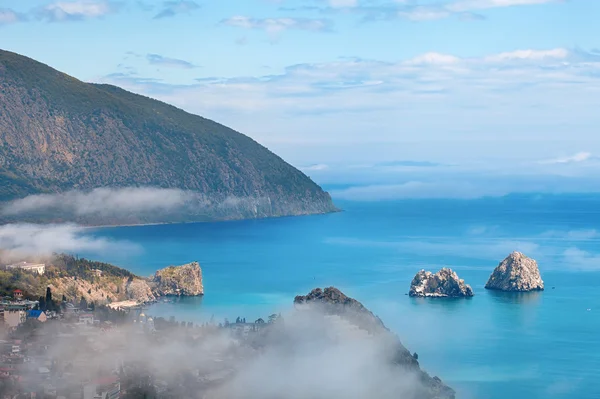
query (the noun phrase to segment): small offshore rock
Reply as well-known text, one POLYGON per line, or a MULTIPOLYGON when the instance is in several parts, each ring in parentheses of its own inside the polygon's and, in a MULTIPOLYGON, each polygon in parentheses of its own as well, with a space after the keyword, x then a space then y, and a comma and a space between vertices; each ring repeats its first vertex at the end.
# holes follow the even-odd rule
POLYGON ((457 273, 448 268, 444 268, 434 274, 429 271, 422 270, 418 272, 412 280, 410 289, 409 296, 414 297, 470 297, 474 296, 472 288, 458 277, 457 273))
POLYGON ((515 251, 503 260, 494 270, 485 286, 486 289, 514 292, 518 292, 539 291, 544 290, 544 283, 540 274, 537 262, 533 259, 528 257, 522 253, 515 251))

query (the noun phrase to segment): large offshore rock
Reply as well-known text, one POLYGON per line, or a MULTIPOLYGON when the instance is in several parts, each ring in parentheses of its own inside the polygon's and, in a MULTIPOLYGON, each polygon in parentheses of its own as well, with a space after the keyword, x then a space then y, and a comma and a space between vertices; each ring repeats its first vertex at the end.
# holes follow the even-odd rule
POLYGON ((497 266, 491 275, 485 287, 487 289, 516 292, 539 291, 544 290, 544 283, 541 277, 536 261, 519 252, 513 252, 497 266))
POLYGON ((472 288, 468 285, 452 270, 448 268, 444 268, 434 274, 428 271, 422 270, 418 272, 412 280, 409 295, 415 297, 470 297, 474 296, 472 288))

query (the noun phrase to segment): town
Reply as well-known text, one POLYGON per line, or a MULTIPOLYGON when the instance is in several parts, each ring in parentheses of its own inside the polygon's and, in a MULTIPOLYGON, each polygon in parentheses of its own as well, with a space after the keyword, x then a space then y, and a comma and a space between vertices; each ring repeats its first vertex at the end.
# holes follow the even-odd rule
MULTIPOLYGON (((0 304, 0 399, 64 398, 69 399, 164 398, 197 397, 231 377, 244 358, 252 357, 263 345, 270 328, 283 322, 281 315, 272 314, 266 320, 260 319, 248 323, 244 317, 236 317, 235 321, 217 323, 213 320, 199 324, 146 315, 148 309, 140 305, 123 308, 87 303, 83 297, 77 304, 64 298, 56 299, 48 286, 45 296, 37 299, 26 298, 22 290, 16 289, 8 296, 3 297, 0 304), (180 346, 171 352, 194 350, 202 355, 202 361, 172 373, 163 373, 159 364, 150 364, 144 356, 150 351, 175 342, 180 346), (202 345, 218 338, 220 345, 202 345), (182 378, 186 379, 185 384, 180 383, 182 378)), ((43 264, 32 267, 25 262, 11 267, 21 267, 29 273, 43 273, 43 264)))

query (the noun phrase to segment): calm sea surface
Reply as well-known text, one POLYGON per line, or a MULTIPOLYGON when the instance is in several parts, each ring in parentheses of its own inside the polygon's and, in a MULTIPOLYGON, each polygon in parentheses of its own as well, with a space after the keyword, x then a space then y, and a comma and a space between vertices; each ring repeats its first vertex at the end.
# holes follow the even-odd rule
POLYGON ((459 392, 459 397, 485 399, 600 398, 600 196, 515 196, 506 198, 462 201, 443 200, 370 203, 338 203, 346 212, 331 215, 204 224, 164 225, 97 229, 92 234, 114 241, 117 249, 100 257, 144 276, 170 264, 181 264, 196 260, 203 266, 206 297, 155 305, 147 311, 153 315, 172 316, 187 321, 244 317, 251 320, 289 309, 295 295, 308 293, 313 287, 335 286, 363 303, 395 331, 410 350, 418 352, 420 362, 427 371, 440 377, 459 392), (545 292, 523 295, 488 292, 483 287, 493 268, 514 249, 537 259, 547 288, 545 292), (462 300, 413 299, 406 296, 412 276, 421 268, 436 270, 445 266, 451 267, 474 288, 475 298, 462 300))

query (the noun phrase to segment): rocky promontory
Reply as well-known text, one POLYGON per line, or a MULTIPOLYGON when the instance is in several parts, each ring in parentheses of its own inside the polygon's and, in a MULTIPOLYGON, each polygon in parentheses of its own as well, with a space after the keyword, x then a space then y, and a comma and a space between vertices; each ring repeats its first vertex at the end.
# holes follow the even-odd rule
POLYGON ((313 290, 305 296, 295 296, 294 303, 297 309, 316 309, 322 312, 327 316, 338 317, 361 330, 370 337, 375 338, 385 347, 385 358, 397 373, 399 378, 403 375, 414 373, 416 380, 420 382, 414 389, 408 397, 422 399, 454 399, 456 394, 454 390, 446 385, 437 377, 432 377, 420 368, 417 354, 412 354, 402 344, 397 336, 387 329, 381 320, 358 301, 343 294, 338 288, 329 287, 324 289, 318 288, 313 290))
POLYGON ((448 268, 443 268, 434 275, 432 272, 423 270, 419 271, 412 280, 409 295, 413 297, 470 297, 474 296, 472 288, 459 278, 456 272, 448 268))
POLYGON ((198 262, 194 262, 180 266, 170 266, 157 271, 150 281, 154 293, 158 296, 200 296, 204 294, 201 268, 198 262))
POLYGON ((538 291, 544 290, 544 283, 541 277, 537 263, 534 259, 528 257, 522 253, 515 251, 502 261, 494 270, 485 286, 486 289, 517 292, 538 291))

